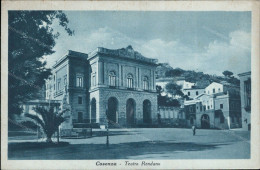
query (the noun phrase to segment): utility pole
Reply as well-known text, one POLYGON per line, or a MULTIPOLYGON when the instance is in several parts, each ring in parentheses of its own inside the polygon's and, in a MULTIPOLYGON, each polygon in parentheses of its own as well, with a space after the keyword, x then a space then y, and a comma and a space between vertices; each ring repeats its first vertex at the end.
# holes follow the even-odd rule
POLYGON ((107 108, 106 109, 106 113, 107 125, 106 126, 107 132, 106 145, 108 149, 109 147, 109 125, 108 112, 107 108))

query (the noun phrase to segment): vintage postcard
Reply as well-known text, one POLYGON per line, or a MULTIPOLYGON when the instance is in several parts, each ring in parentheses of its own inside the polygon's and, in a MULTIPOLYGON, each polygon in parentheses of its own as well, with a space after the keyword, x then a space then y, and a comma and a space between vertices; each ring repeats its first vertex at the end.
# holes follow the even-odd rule
POLYGON ((2 1, 1 14, 1 159, 1 169, 185 169, 260 168, 259 124, 259 1, 105 1, 2 1))

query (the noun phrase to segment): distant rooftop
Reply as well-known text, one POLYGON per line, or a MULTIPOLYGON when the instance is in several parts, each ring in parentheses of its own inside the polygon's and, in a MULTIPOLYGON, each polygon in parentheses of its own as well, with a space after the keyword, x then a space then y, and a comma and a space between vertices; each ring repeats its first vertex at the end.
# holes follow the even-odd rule
POLYGON ((62 57, 56 61, 55 60, 55 64, 52 66, 55 67, 58 65, 68 57, 68 56, 73 57, 79 58, 86 59, 88 58, 88 54, 83 53, 71 50, 67 50, 69 51, 62 57))
POLYGON ((239 77, 249 75, 251 75, 251 71, 247 72, 246 72, 238 74, 239 77))
POLYGON ((129 45, 128 47, 119 49, 109 49, 101 47, 99 47, 95 50, 90 53, 89 54, 89 59, 93 57, 97 54, 99 53, 101 54, 112 55, 117 57, 128 58, 137 60, 150 63, 156 64, 159 61, 156 59, 148 58, 143 56, 143 55, 138 52, 133 50, 132 46, 129 45))
POLYGON ((163 82, 174 81, 178 81, 185 80, 185 77, 162 77, 155 80, 158 82, 163 82))

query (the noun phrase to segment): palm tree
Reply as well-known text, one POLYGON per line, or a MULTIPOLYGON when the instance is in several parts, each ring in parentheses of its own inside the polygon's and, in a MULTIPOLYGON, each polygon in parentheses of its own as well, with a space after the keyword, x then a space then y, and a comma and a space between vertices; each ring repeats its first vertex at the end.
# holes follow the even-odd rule
POLYGON ((26 113, 25 116, 31 119, 31 121, 35 123, 37 126, 41 126, 40 127, 47 137, 46 142, 52 143, 52 138, 51 140, 52 135, 56 132, 60 124, 64 122, 65 121, 67 117, 62 117, 62 114, 69 110, 69 109, 64 110, 60 112, 56 112, 54 111, 54 107, 50 107, 46 109, 45 107, 40 107, 38 106, 34 108, 35 112, 39 114, 34 114, 26 113))

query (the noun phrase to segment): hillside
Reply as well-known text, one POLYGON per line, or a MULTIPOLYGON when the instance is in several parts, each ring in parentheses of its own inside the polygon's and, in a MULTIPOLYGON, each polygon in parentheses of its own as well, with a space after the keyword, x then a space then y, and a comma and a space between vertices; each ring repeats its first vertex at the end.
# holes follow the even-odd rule
POLYGON ((156 71, 156 78, 163 77, 184 77, 186 82, 187 81, 189 82, 196 83, 197 88, 198 87, 203 87, 203 88, 210 84, 212 82, 224 82, 229 83, 233 85, 239 86, 240 80, 233 76, 219 76, 206 74, 202 72, 198 72, 191 70, 184 70, 180 68, 172 68, 169 64, 165 63, 160 63, 157 68, 156 71))

